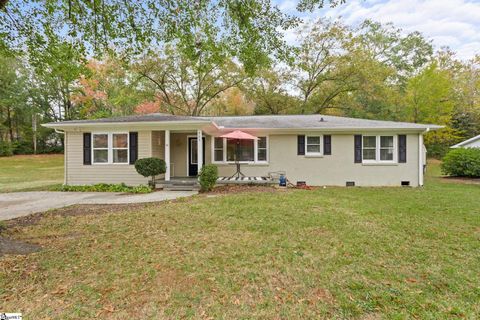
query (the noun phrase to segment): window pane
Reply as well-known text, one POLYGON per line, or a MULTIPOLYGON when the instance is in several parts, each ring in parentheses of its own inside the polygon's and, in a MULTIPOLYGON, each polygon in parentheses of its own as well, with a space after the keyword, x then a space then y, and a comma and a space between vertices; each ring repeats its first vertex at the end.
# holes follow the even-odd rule
POLYGON ((239 140, 241 141, 233 140, 227 140, 227 161, 254 161, 254 140, 239 140))
POLYGON ((258 152, 258 161, 266 161, 267 159, 267 150, 265 149, 259 149, 258 152))
POLYGON ((240 156, 239 161, 254 161, 254 141, 252 140, 243 140, 241 141, 240 142, 240 150, 239 154, 240 156))
POLYGON ((391 148, 387 148, 389 149, 381 149, 380 152, 380 160, 389 161, 393 160, 393 149, 391 148))
POLYGON ((126 149, 114 149, 113 152, 113 162, 116 163, 127 163, 128 161, 128 150, 126 149))
POLYGON ((128 146, 128 134, 113 134, 113 148, 127 148, 128 146))
POLYGON ((363 147, 366 148, 375 148, 376 146, 376 136, 364 136, 363 139, 363 147))
POLYGON ((376 150, 374 149, 363 149, 363 159, 366 160, 376 160, 376 150))
POLYGON ((388 147, 393 148, 393 136, 381 136, 380 139, 381 144, 379 145, 383 148, 384 148, 388 147))
POLYGON ((318 144, 319 146, 320 142, 320 137, 318 136, 308 136, 307 139, 307 144, 318 144))
POLYGON ((258 148, 266 148, 267 143, 266 142, 266 137, 259 137, 259 139, 257 143, 258 144, 258 148))
POLYGON ((319 153, 320 151, 320 145, 307 145, 307 153, 319 153))
POLYGON ((231 140, 227 140, 227 161, 234 161, 235 159, 235 151, 236 145, 235 141, 231 140))
POLYGON ((93 137, 93 148, 108 148, 108 134, 94 134, 93 137))
POLYGON ((214 161, 223 161, 223 150, 215 150, 214 153, 214 161))
POLYGON ((190 160, 192 164, 197 164, 198 158, 197 151, 197 139, 192 139, 191 141, 190 139, 191 145, 191 149, 190 160))
POLYGON ((108 161, 108 150, 95 150, 93 151, 94 157, 94 163, 107 163, 108 161))
POLYGON ((214 138, 214 148, 223 149, 223 138, 214 138))

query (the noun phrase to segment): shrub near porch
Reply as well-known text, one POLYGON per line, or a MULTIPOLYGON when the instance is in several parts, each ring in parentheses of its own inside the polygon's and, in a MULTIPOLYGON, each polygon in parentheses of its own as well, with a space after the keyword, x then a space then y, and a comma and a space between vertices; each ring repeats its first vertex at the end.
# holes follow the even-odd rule
POLYGON ((478 248, 480 233, 479 186, 443 182, 439 179, 429 179, 425 188, 332 188, 303 191, 241 193, 215 197, 199 196, 185 200, 115 211, 110 213, 62 217, 49 215, 37 224, 9 231, 11 236, 41 244, 45 250, 28 256, 5 256, 0 259, 0 309, 18 311, 31 318, 68 318, 91 317, 118 319, 131 317, 146 318, 257 318, 278 319, 359 318, 368 319, 387 318, 475 318, 480 312, 480 252, 478 248))

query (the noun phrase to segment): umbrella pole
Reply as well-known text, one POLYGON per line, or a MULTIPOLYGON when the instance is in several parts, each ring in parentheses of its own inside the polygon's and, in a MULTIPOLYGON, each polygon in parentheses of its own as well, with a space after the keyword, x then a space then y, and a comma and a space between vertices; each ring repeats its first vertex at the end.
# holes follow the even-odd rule
POLYGON ((236 171, 230 178, 232 178, 236 176, 238 178, 240 178, 240 176, 245 177, 245 176, 241 171, 240 167, 241 165, 239 161, 238 162, 239 155, 238 153, 239 149, 238 147, 240 143, 240 141, 238 138, 237 141, 235 153, 235 157, 236 171))

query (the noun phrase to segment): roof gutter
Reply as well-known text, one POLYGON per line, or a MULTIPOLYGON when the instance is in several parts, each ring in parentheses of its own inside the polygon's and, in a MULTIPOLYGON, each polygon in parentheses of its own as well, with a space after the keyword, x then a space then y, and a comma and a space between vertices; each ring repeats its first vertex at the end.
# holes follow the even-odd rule
POLYGON ((324 128, 314 127, 292 128, 253 128, 235 127, 231 127, 217 126, 218 130, 223 132, 226 131, 242 130, 243 131, 271 131, 294 132, 314 131, 337 132, 347 132, 370 131, 374 132, 377 131, 390 130, 394 130, 414 132, 427 132, 433 130, 439 129, 442 127, 422 127, 418 128, 392 127, 342 127, 330 128, 326 127, 324 128))
POLYGON ((209 124, 213 121, 139 121, 137 122, 71 122, 73 123, 66 122, 50 123, 40 124, 43 126, 49 128, 75 127, 104 126, 132 125, 157 125, 162 124, 160 125, 177 124, 191 124, 196 125, 209 124))

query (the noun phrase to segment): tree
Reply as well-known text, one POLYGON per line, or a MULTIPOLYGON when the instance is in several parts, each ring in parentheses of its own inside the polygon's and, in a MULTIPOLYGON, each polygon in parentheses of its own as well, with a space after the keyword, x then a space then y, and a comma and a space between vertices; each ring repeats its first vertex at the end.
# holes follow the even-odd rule
POLYGON ((418 75, 409 79, 406 95, 407 99, 407 111, 409 120, 416 123, 418 122, 446 124, 450 121, 453 108, 453 103, 450 98, 452 91, 452 85, 448 71, 439 69, 437 62, 433 62, 418 75))
POLYGON ((48 36, 49 40, 45 42, 29 43, 29 49, 30 63, 35 74, 36 87, 41 88, 44 92, 45 98, 51 110, 51 115, 57 120, 69 120, 77 117, 77 110, 75 110, 72 100, 72 96, 78 89, 78 80, 82 74, 86 74, 85 62, 81 53, 72 44, 62 40, 53 34, 49 33, 48 36))
POLYGON ((78 109, 78 113, 81 118, 93 118, 128 115, 133 113, 137 105, 153 97, 153 93, 144 91, 138 84, 137 76, 129 70, 129 66, 123 63, 114 57, 108 57, 101 61, 91 59, 86 66, 85 74, 82 74, 78 80, 78 87, 72 98, 74 105, 78 109))
POLYGON ((164 160, 157 158, 151 157, 149 158, 144 158, 136 160, 134 165, 137 172, 141 175, 145 177, 151 177, 151 183, 154 188, 155 186, 155 176, 166 173, 166 164, 164 160))
POLYGON ((206 112, 210 115, 222 116, 223 115, 251 115, 254 111, 255 105, 246 95, 239 87, 232 87, 219 94, 217 98, 213 100, 207 108, 206 112))
POLYGON ((301 102, 300 113, 320 113, 329 108, 343 108, 333 103, 339 96, 350 92, 356 90, 356 76, 355 61, 350 53, 352 49, 352 35, 349 29, 338 21, 323 21, 319 20, 310 25, 307 25, 301 32, 300 43, 293 67, 293 75, 292 76, 295 87, 299 90, 301 102))
POLYGON ((218 57, 207 51, 199 51, 197 56, 192 58, 183 54, 174 47, 166 46, 162 52, 153 56, 148 56, 136 65, 135 69, 141 79, 145 80, 155 91, 155 95, 160 99, 162 107, 168 112, 174 114, 180 114, 196 116, 200 115, 206 111, 207 106, 222 93, 229 89, 239 85, 246 77, 239 66, 231 60, 228 56, 218 57))
POLYGON ((29 111, 25 106, 27 103, 28 97, 27 76, 26 72, 22 67, 21 61, 12 57, 0 56, 0 68, 3 72, 0 72, 0 141, 8 141, 12 143, 20 138, 19 128, 23 123, 25 117, 31 116, 31 113, 25 114, 29 111))
POLYGON ((65 39, 70 39, 84 51, 90 51, 90 54, 101 54, 113 50, 130 55, 154 51, 158 44, 176 44, 179 50, 188 56, 194 56, 199 48, 205 51, 229 53, 236 57, 251 72, 255 70, 256 66, 267 62, 272 54, 279 56, 285 55, 287 46, 283 40, 281 31, 293 27, 298 23, 298 19, 282 12, 268 0, 251 0, 240 2, 234 0, 212 1, 184 0, 180 1, 152 0, 141 1, 101 0, 86 1, 52 0, 37 2, 33 11, 30 6, 19 0, 10 0, 0 12, 0 31, 6 31, 6 40, 10 46, 18 46, 22 39, 43 38, 46 29, 65 39))
POLYGON ((159 100, 158 99, 154 101, 144 101, 135 107, 134 113, 137 114, 141 114, 158 113, 161 109, 161 104, 159 100))
POLYGON ((431 42, 427 40, 418 32, 414 32, 404 35, 402 30, 396 27, 391 23, 383 24, 366 19, 355 32, 357 38, 356 45, 361 47, 365 51, 369 53, 373 59, 397 71, 391 75, 391 80, 396 82, 403 87, 408 78, 415 75, 425 67, 431 60, 433 56, 433 48, 431 42))
MULTIPOLYGON (((214 1, 183 0, 179 1, 156 0, 134 1, 112 0, 75 1, 67 0, 49 0, 36 2, 33 11, 32 6, 21 0, 5 0, 0 3, 0 32, 5 31, 5 41, 9 47, 16 47, 27 39, 42 37, 48 28, 54 33, 72 41, 84 51, 91 51, 90 54, 101 54, 113 50, 130 55, 154 51, 158 44, 177 44, 182 53, 193 56, 198 48, 209 51, 228 53, 237 58, 249 73, 253 73, 258 67, 267 64, 272 55, 278 58, 287 55, 289 49, 283 40, 282 31, 295 27, 299 21, 297 17, 281 12, 277 5, 268 0, 254 0, 238 1, 234 0, 214 1)), ((334 6, 346 1, 304 0, 299 2, 298 9, 304 11, 329 4, 334 6)))
POLYGON ((471 60, 464 62, 456 61, 448 64, 453 76, 455 105, 452 120, 452 127, 458 130, 461 140, 463 140, 478 135, 480 132, 480 55, 478 55, 471 60))
POLYGON ((255 114, 281 114, 293 111, 298 104, 298 100, 289 94, 289 85, 291 81, 290 75, 286 70, 266 69, 262 69, 255 77, 248 79, 244 85, 246 91, 249 97, 255 104, 255 114))

